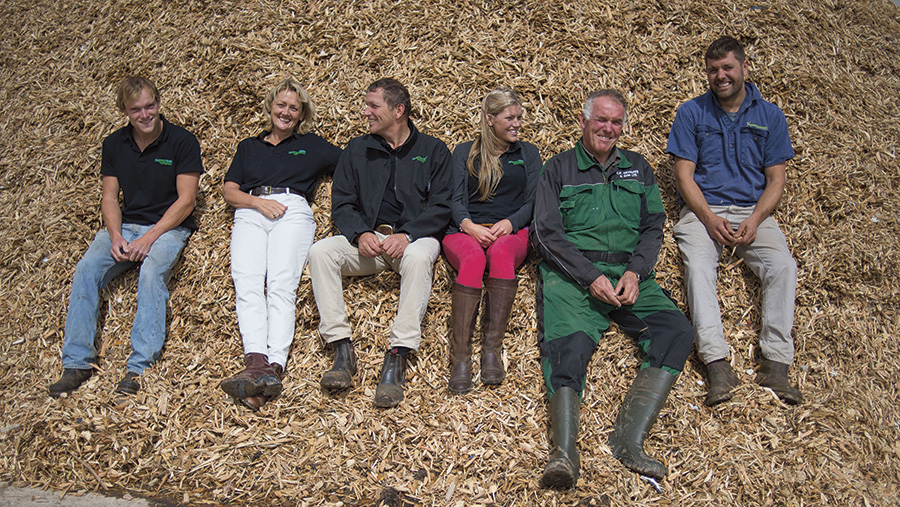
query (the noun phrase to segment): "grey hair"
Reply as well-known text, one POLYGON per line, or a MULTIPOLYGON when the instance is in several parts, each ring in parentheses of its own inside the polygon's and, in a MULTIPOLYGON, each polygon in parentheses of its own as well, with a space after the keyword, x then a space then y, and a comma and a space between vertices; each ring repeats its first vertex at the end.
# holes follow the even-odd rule
POLYGON ((582 115, 585 120, 590 120, 593 101, 600 97, 607 97, 611 98, 620 104, 624 108, 623 124, 627 123, 628 110, 626 101, 622 93, 614 89, 601 89, 590 94, 587 98, 584 104, 582 115))

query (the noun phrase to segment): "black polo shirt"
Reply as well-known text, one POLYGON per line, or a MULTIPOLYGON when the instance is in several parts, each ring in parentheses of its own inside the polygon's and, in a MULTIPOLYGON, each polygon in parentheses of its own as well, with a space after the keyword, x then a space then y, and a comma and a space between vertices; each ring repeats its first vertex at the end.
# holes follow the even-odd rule
POLYGON ((314 198, 318 177, 322 174, 332 174, 342 150, 315 134, 310 133, 304 134, 295 133, 277 145, 273 145, 264 139, 270 132, 264 131, 257 136, 243 140, 239 145, 230 167, 223 179, 239 184, 241 191, 246 192, 261 186, 287 187, 303 194, 309 201, 314 198))
MULTIPOLYGON (((178 198, 176 180, 178 174, 203 172, 199 144, 195 136, 183 128, 169 122, 161 116, 163 127, 159 137, 141 152, 133 137, 133 129, 130 124, 109 135, 103 142, 101 168, 101 175, 116 177, 123 195, 122 218, 123 223, 146 225, 155 225, 178 198)), ((198 228, 192 212, 180 225, 193 231, 198 228)))

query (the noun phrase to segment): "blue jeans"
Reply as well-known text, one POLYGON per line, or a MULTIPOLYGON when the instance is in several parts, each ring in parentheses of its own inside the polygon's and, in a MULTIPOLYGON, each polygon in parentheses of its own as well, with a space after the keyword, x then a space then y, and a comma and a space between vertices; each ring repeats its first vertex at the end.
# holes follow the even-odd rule
MULTIPOLYGON (((90 369, 90 363, 96 361, 95 341, 100 300, 100 291, 116 276, 135 266, 136 262, 116 262, 110 251, 112 246, 109 232, 105 228, 97 233, 94 240, 82 259, 77 265, 73 279, 65 328, 65 337, 62 353, 63 368, 90 369)), ((177 227, 160 236, 154 243, 140 267, 137 297, 137 309, 131 332, 132 352, 127 362, 128 371, 140 374, 158 358, 165 340, 166 307, 169 295, 166 284, 171 276, 173 269, 191 233, 187 228, 177 227)), ((122 224, 122 234, 126 241, 130 242, 140 237, 153 226, 148 225, 122 224)))

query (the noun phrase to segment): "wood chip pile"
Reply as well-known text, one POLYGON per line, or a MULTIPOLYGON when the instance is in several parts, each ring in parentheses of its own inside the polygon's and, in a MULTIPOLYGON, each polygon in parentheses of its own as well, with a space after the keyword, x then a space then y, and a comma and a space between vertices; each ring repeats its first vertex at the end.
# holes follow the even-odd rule
MULTIPOLYGON (((0 335, 0 480, 67 493, 124 491, 190 505, 895 505, 900 503, 900 407, 896 377, 900 364, 900 278, 898 145, 900 138, 900 11, 887 0, 653 1, 521 0, 501 3, 474 0, 217 2, 7 0, 0 10, 0 335), (788 164, 788 188, 776 213, 800 268, 794 333, 798 352, 791 374, 808 401, 788 408, 752 381, 760 322, 759 284, 749 269, 726 252, 720 268, 720 302, 741 384, 733 401, 712 409, 703 406, 704 370, 695 358, 688 363, 647 442, 648 452, 665 460, 671 473, 658 487, 621 467, 605 443, 619 404, 641 361, 633 342, 614 329, 592 357, 581 415, 582 478, 574 491, 546 491, 537 484, 548 454, 548 412, 536 345, 534 258, 519 271, 520 287, 506 342, 507 381, 499 387, 451 397, 446 388, 452 268, 439 260, 420 351, 410 370, 404 403, 395 410, 375 410, 372 399, 399 293, 396 274, 348 280, 345 292, 361 363, 354 389, 335 397, 321 391, 317 382, 332 360, 317 333, 318 315, 307 276, 300 282, 296 331, 284 394, 256 414, 230 403, 217 384, 243 367, 228 257, 232 213, 219 191, 238 142, 264 128, 262 97, 282 76, 293 75, 308 87, 319 108, 317 132, 339 146, 364 132, 362 90, 378 77, 395 76, 410 87, 418 127, 454 146, 475 136, 480 98, 495 86, 513 87, 527 100, 524 139, 538 145, 545 159, 571 147, 578 136, 577 111, 588 92, 605 86, 623 89, 630 103, 630 125, 620 143, 643 153, 656 168, 670 217, 657 276, 684 308, 681 261, 670 231, 678 210, 665 143, 677 105, 707 90, 701 54, 721 34, 732 34, 749 46, 751 81, 786 113, 797 157, 788 164), (126 122, 113 104, 116 84, 130 74, 148 75, 160 86, 166 116, 199 136, 205 167, 198 204, 201 229, 191 240, 171 286, 169 337, 161 360, 145 373, 141 394, 126 399, 112 394, 124 371, 135 304, 136 272, 118 279, 103 293, 100 372, 69 398, 51 400, 46 387, 58 378, 69 287, 74 267, 101 225, 99 166, 101 139, 126 122)), ((316 197, 317 238, 333 234, 327 180, 316 197)))

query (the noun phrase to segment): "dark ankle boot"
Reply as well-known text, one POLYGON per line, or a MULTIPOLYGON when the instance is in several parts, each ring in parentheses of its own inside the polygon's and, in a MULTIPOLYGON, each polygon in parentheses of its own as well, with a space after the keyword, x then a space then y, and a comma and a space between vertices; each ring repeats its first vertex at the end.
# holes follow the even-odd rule
POLYGON ((402 385, 405 380, 406 360, 406 356, 400 353, 396 348, 391 348, 385 355, 382 368, 381 378, 375 392, 374 405, 380 408, 390 408, 398 405, 404 399, 404 393, 402 385))
POLYGON ((644 452, 643 443, 650 429, 655 422, 664 403, 676 379, 675 376, 659 368, 644 368, 639 370, 634 382, 623 400, 612 432, 608 441, 613 455, 628 468, 640 474, 662 480, 667 474, 667 469, 664 464, 650 457, 644 452))
POLYGON ((790 384, 787 374, 790 365, 773 361, 763 358, 757 372, 755 380, 760 386, 769 388, 783 401, 789 404, 796 405, 802 403, 802 393, 790 384))
POLYGON ((356 374, 357 370, 357 359, 350 339, 344 339, 333 343, 332 346, 334 350, 334 363, 332 369, 324 373, 320 381, 321 388, 328 390, 334 390, 349 389, 352 385, 352 376, 356 374))
POLYGON ((739 383, 727 359, 721 359, 710 363, 706 365, 708 376, 709 390, 705 399, 705 404, 710 407, 729 400, 733 397, 732 391, 739 383))
POLYGON ((458 283, 454 283, 451 296, 452 302, 450 349, 451 368, 449 382, 449 391, 454 394, 463 394, 469 392, 472 388, 472 336, 474 332, 477 313, 480 304, 482 289, 462 285, 458 283))
POLYGON ((554 393, 550 400, 551 430, 551 442, 550 459, 543 472, 541 482, 544 487, 563 488, 570 488, 575 486, 580 474, 580 458, 577 451, 576 443, 579 426, 579 420, 580 400, 576 391, 569 387, 562 387, 554 393))
POLYGON ((489 278, 485 284, 485 303, 483 313, 483 335, 481 359, 481 380, 483 384, 494 385, 502 383, 505 377, 505 371, 501 357, 502 345, 507 326, 512 305, 515 299, 517 288, 517 279, 510 279, 489 278))
POLYGON ((78 387, 92 376, 93 369, 81 369, 65 368, 62 377, 48 387, 50 397, 58 398, 64 394, 68 394, 76 390, 78 387))
POLYGON ((273 395, 280 393, 281 387, 280 380, 276 382, 277 387, 267 387, 266 381, 274 382, 277 378, 273 369, 269 364, 266 355, 258 353, 247 353, 245 357, 246 365, 245 369, 237 374, 221 382, 220 387, 229 395, 236 399, 240 399, 266 393, 273 395))

